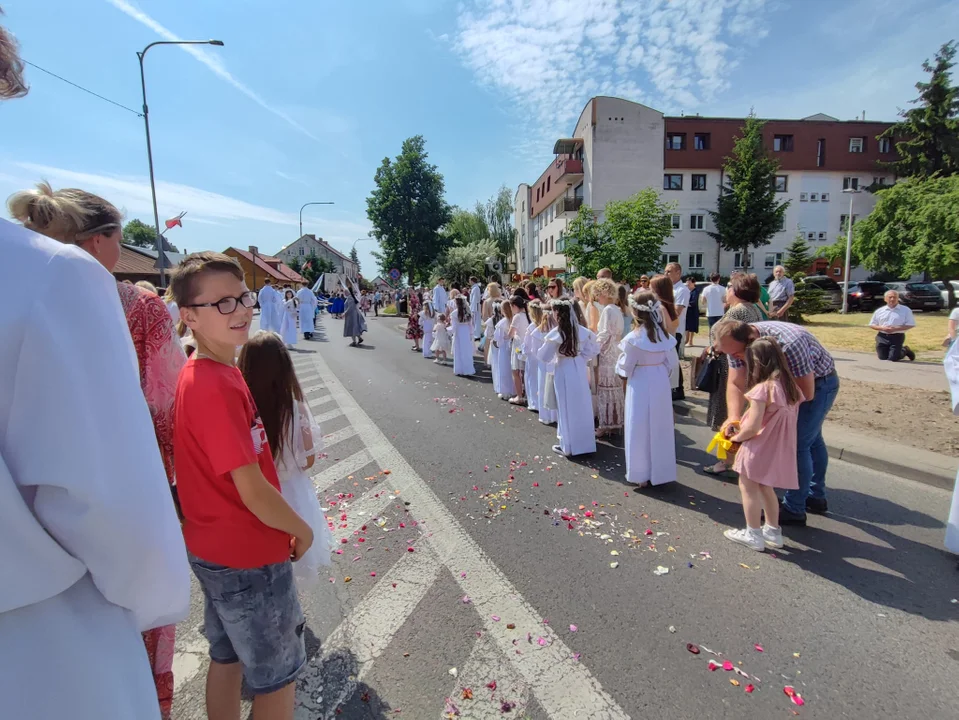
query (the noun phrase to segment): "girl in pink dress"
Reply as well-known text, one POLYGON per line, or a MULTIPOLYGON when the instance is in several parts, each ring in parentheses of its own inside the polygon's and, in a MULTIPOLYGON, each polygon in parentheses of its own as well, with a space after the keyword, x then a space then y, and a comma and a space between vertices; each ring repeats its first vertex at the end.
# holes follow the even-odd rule
POLYGON ((756 340, 746 348, 747 380, 749 407, 735 435, 729 439, 742 444, 736 455, 733 468, 738 474, 747 528, 725 530, 726 538, 760 552, 767 547, 780 548, 784 545, 779 524, 779 502, 774 488, 798 489, 797 454, 797 421, 800 404, 805 400, 790 370, 781 348, 775 339, 764 337, 756 340), (765 512, 766 524, 760 528, 760 511, 765 512))

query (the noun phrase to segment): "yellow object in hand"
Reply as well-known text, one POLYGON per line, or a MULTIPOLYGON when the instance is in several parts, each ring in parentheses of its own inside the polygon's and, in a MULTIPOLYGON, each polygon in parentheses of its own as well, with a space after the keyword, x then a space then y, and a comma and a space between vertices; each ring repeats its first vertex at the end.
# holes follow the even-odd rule
POLYGON ((724 433, 721 429, 713 437, 706 449, 706 453, 711 453, 715 449, 718 460, 726 460, 729 452, 733 449, 734 443, 725 437, 724 433))

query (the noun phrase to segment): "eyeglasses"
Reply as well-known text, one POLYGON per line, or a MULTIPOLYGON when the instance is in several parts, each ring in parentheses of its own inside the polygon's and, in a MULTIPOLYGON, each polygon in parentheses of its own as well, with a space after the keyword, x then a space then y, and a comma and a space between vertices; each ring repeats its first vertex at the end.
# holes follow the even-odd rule
POLYGON ((557 289, 557 286, 555 285, 548 285, 547 288, 549 290, 553 290, 557 289))
POLYGON ((227 316, 236 310, 238 303, 246 308, 251 308, 256 304, 257 294, 251 291, 247 291, 238 297, 226 297, 211 303, 194 304, 185 306, 190 308, 207 307, 216 307, 219 313, 227 316))

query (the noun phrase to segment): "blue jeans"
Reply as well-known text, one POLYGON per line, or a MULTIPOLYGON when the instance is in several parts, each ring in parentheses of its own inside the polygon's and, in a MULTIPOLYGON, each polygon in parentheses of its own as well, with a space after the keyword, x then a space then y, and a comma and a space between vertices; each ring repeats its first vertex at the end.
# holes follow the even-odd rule
POLYGON ((822 425, 839 391, 839 378, 835 372, 829 376, 815 380, 815 394, 813 400, 801 404, 798 416, 797 431, 797 465, 799 486, 798 490, 789 490, 784 494, 783 505, 794 514, 805 515, 806 511, 805 504, 808 496, 818 499, 825 499, 825 477, 828 464, 828 452, 822 436, 822 425))

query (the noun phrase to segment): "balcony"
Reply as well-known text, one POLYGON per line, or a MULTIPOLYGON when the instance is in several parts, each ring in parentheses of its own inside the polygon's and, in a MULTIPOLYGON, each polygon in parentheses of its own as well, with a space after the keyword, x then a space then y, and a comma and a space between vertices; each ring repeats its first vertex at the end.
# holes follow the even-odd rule
POLYGON ((563 205, 562 212, 567 213, 578 213, 579 210, 583 203, 583 198, 577 197, 570 198, 568 197, 563 199, 563 205))
POLYGON ((555 161, 554 165, 557 171, 554 177, 558 180, 566 177, 568 183, 575 179, 571 176, 581 176, 583 173, 583 165, 582 160, 571 158, 558 157, 555 161))

